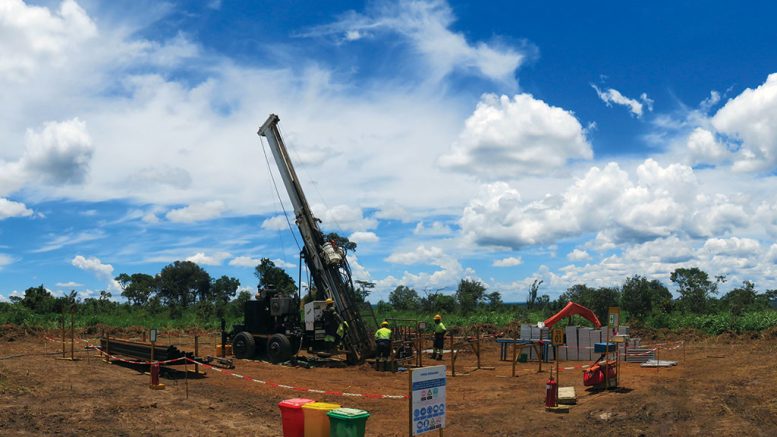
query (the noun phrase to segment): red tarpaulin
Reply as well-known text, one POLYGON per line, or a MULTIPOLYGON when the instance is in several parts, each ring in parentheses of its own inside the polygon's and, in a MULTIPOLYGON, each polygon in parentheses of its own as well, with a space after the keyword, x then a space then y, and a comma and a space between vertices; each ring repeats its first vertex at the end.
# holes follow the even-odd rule
POLYGON ((544 325, 549 328, 565 317, 570 317, 574 315, 580 315, 593 323, 597 329, 602 326, 596 315, 590 309, 570 301, 562 310, 544 321, 544 325))

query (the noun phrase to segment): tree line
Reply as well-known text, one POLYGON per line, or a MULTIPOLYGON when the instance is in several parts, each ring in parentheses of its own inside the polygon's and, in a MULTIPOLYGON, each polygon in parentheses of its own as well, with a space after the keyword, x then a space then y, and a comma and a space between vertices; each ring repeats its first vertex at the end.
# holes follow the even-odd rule
MULTIPOLYGON (((592 309, 601 320, 605 320, 610 306, 619 306, 633 320, 645 320, 661 314, 673 313, 696 314, 714 314, 725 312, 736 316, 749 312, 769 309, 777 299, 777 290, 757 291, 754 282, 746 281, 718 298, 720 285, 727 281, 725 276, 710 277, 708 273, 696 267, 675 269, 670 275, 670 280, 677 289, 678 297, 674 298, 668 287, 659 281, 638 275, 627 278, 621 286, 605 287, 591 287, 584 284, 574 284, 553 300, 546 294, 539 294, 543 280, 535 280, 529 288, 525 304, 526 310, 539 312, 549 315, 559 310, 571 301, 592 309)), ((415 289, 402 285, 397 286, 388 296, 388 301, 380 301, 377 305, 377 311, 442 312, 466 315, 479 311, 499 311, 510 310, 513 306, 504 304, 499 291, 488 291, 482 282, 462 278, 453 294, 444 294, 439 291, 428 292, 422 297, 415 289)))

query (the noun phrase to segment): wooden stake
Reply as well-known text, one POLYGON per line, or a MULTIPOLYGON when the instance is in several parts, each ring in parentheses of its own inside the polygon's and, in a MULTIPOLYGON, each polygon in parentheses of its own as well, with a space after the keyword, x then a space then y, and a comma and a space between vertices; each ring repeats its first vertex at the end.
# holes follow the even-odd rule
POLYGON ((516 370, 517 350, 517 338, 512 339, 514 340, 512 347, 512 377, 516 377, 516 370))
POLYGON ((71 310, 71 315, 70 334, 71 340, 70 351, 71 355, 70 359, 74 361, 74 324, 75 308, 74 308, 72 309, 71 310))
POLYGON ((185 388, 186 398, 188 401, 189 396, 188 383, 188 360, 184 360, 185 368, 185 388))
POLYGON ((451 354, 451 365, 452 377, 456 377, 455 370, 455 362, 456 354, 454 348, 454 336, 452 332, 451 334, 450 340, 451 354))
POLYGON ((481 366, 481 358, 480 354, 481 350, 480 346, 480 327, 478 326, 476 331, 477 349, 477 369, 479 370, 481 366))
MULTIPOLYGON (((194 339, 195 357, 199 357, 199 349, 198 345, 199 341, 199 336, 195 335, 194 339)), ((198 364, 195 363, 195 374, 199 374, 198 364)))

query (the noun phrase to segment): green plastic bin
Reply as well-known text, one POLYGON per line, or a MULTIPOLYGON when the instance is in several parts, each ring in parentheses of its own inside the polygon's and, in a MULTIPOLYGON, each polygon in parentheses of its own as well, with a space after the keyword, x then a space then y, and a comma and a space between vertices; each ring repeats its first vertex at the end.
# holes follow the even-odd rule
POLYGON ((518 357, 518 362, 525 363, 528 361, 528 355, 526 354, 520 354, 519 359, 518 357))
POLYGON ((348 408, 338 408, 328 412, 330 423, 330 437, 364 437, 365 434, 366 422, 370 414, 366 411, 358 409, 348 408))

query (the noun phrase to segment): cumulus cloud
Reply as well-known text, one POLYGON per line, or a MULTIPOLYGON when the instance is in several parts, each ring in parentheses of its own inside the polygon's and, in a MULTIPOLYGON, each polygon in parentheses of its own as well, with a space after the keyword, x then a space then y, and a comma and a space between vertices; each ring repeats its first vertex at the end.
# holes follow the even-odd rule
POLYGON ((591 159, 594 153, 586 138, 586 132, 572 113, 561 108, 552 106, 527 94, 515 95, 512 99, 504 95, 485 94, 481 99, 472 115, 466 120, 464 128, 449 152, 439 158, 439 163, 442 167, 476 175, 484 179, 513 178, 527 174, 541 174, 561 168, 568 162, 575 159, 591 159))
POLYGON ((578 261, 590 259, 591 257, 586 251, 579 249, 574 249, 574 250, 567 254, 567 258, 571 261, 578 261))
POLYGON ((632 241, 641 241, 667 237, 678 234, 698 237, 718 235, 746 225, 748 218, 741 199, 733 199, 723 194, 707 195, 700 187, 693 170, 683 164, 670 164, 664 167, 649 158, 636 168, 633 178, 616 163, 610 163, 603 167, 593 167, 560 195, 550 195, 538 200, 525 203, 516 189, 503 182, 484 185, 479 195, 471 200, 460 220, 463 235, 479 244, 517 249, 527 245, 555 243, 559 239, 579 236, 588 232, 599 233, 598 240, 616 244, 632 241))
POLYGON ((493 261, 492 265, 495 267, 508 267, 515 266, 519 265, 523 263, 521 257, 506 257, 508 258, 498 259, 493 261))
POLYGON ((100 259, 93 257, 86 258, 81 255, 76 255, 71 261, 72 265, 80 269, 94 272, 102 276, 112 277, 114 269, 111 264, 103 264, 100 259))
POLYGON ((13 217, 25 217, 33 215, 33 211, 29 209, 22 203, 13 201, 0 197, 0 220, 2 220, 13 217))
POLYGON ((249 256, 238 256, 229 261, 229 265, 232 266, 254 268, 261 263, 261 258, 253 258, 249 256))
POLYGON ((472 43, 467 40, 464 34, 455 32, 450 29, 455 20, 453 12, 446 2, 441 0, 412 1, 404 0, 397 2, 377 1, 367 13, 349 12, 334 23, 316 27, 302 34, 304 36, 335 36, 339 42, 352 42, 383 35, 398 36, 411 47, 418 57, 417 62, 425 67, 424 77, 437 82, 457 70, 478 75, 499 82, 510 84, 515 84, 515 72, 526 56, 512 48, 482 42, 472 43))
POLYGON ((359 244, 364 243, 374 243, 380 240, 378 236, 373 232, 358 231, 351 234, 348 238, 351 241, 359 244))
POLYGON ((281 215, 278 215, 264 220, 261 225, 261 229, 276 231, 283 231, 288 229, 289 225, 287 220, 285 216, 281 215))
POLYGON ((186 257, 186 261, 190 261, 199 265, 205 265, 216 266, 221 265, 223 261, 232 255, 227 252, 217 252, 211 255, 207 255, 203 252, 197 252, 197 253, 187 258, 186 257))
POLYGON ((15 191, 29 182, 40 182, 51 185, 70 184, 78 184, 84 181, 88 172, 94 149, 91 138, 86 128, 86 124, 77 118, 61 122, 47 122, 39 132, 28 128, 25 137, 25 149, 20 159, 16 161, 0 162, 0 194, 7 194, 15 191))
POLYGON ((652 111, 654 101, 648 97, 646 93, 642 93, 639 101, 625 96, 616 89, 610 88, 603 90, 591 83, 592 88, 594 89, 601 100, 609 107, 615 104, 627 107, 632 115, 638 118, 642 117, 643 113, 643 108, 647 107, 648 111, 652 111))
POLYGON ((0 77, 19 81, 45 63, 61 63, 65 61, 69 52, 80 43, 97 35, 96 25, 80 6, 74 0, 65 0, 61 2, 57 11, 53 11, 47 8, 26 5, 22 0, 5 0, 0 8, 0 22, 5 31, 0 33, 0 51, 4 52, 0 60, 0 77))
POLYGON ((766 82, 754 89, 748 88, 736 97, 726 102, 711 119, 712 126, 719 132, 723 133, 739 143, 739 149, 735 155, 733 169, 739 171, 764 171, 773 170, 777 165, 777 72, 768 76, 766 82))
POLYGON ((386 262, 411 265, 422 264, 437 266, 438 270, 431 272, 414 273, 405 271, 401 278, 397 278, 391 275, 376 282, 376 289, 387 289, 401 284, 417 288, 438 287, 442 286, 447 287, 455 285, 460 279, 474 277, 474 270, 462 266, 457 259, 435 246, 428 247, 424 245, 419 245, 413 250, 405 252, 396 252, 387 257, 386 262))
POLYGON ((393 253, 385 260, 392 263, 405 264, 434 264, 446 256, 444 252, 441 248, 433 246, 431 247, 421 245, 412 251, 393 253))
POLYGON ((687 147, 689 152, 691 164, 714 164, 719 163, 730 158, 730 153, 724 144, 716 140, 714 134, 708 130, 703 128, 697 127, 692 131, 687 140, 687 147))
POLYGON ((365 218, 361 208, 344 205, 339 205, 329 208, 322 205, 314 205, 312 208, 317 217, 322 220, 322 226, 326 229, 337 229, 345 231, 365 231, 373 228, 377 226, 377 220, 373 218, 365 218))
POLYGON ((440 221, 433 221, 429 226, 425 225, 423 221, 417 223, 413 233, 417 235, 424 235, 435 236, 448 235, 453 232, 451 228, 446 224, 440 221))
POLYGON ((218 217, 221 215, 225 208, 224 202, 218 200, 194 204, 167 212, 166 218, 172 222, 187 223, 210 220, 218 217))

